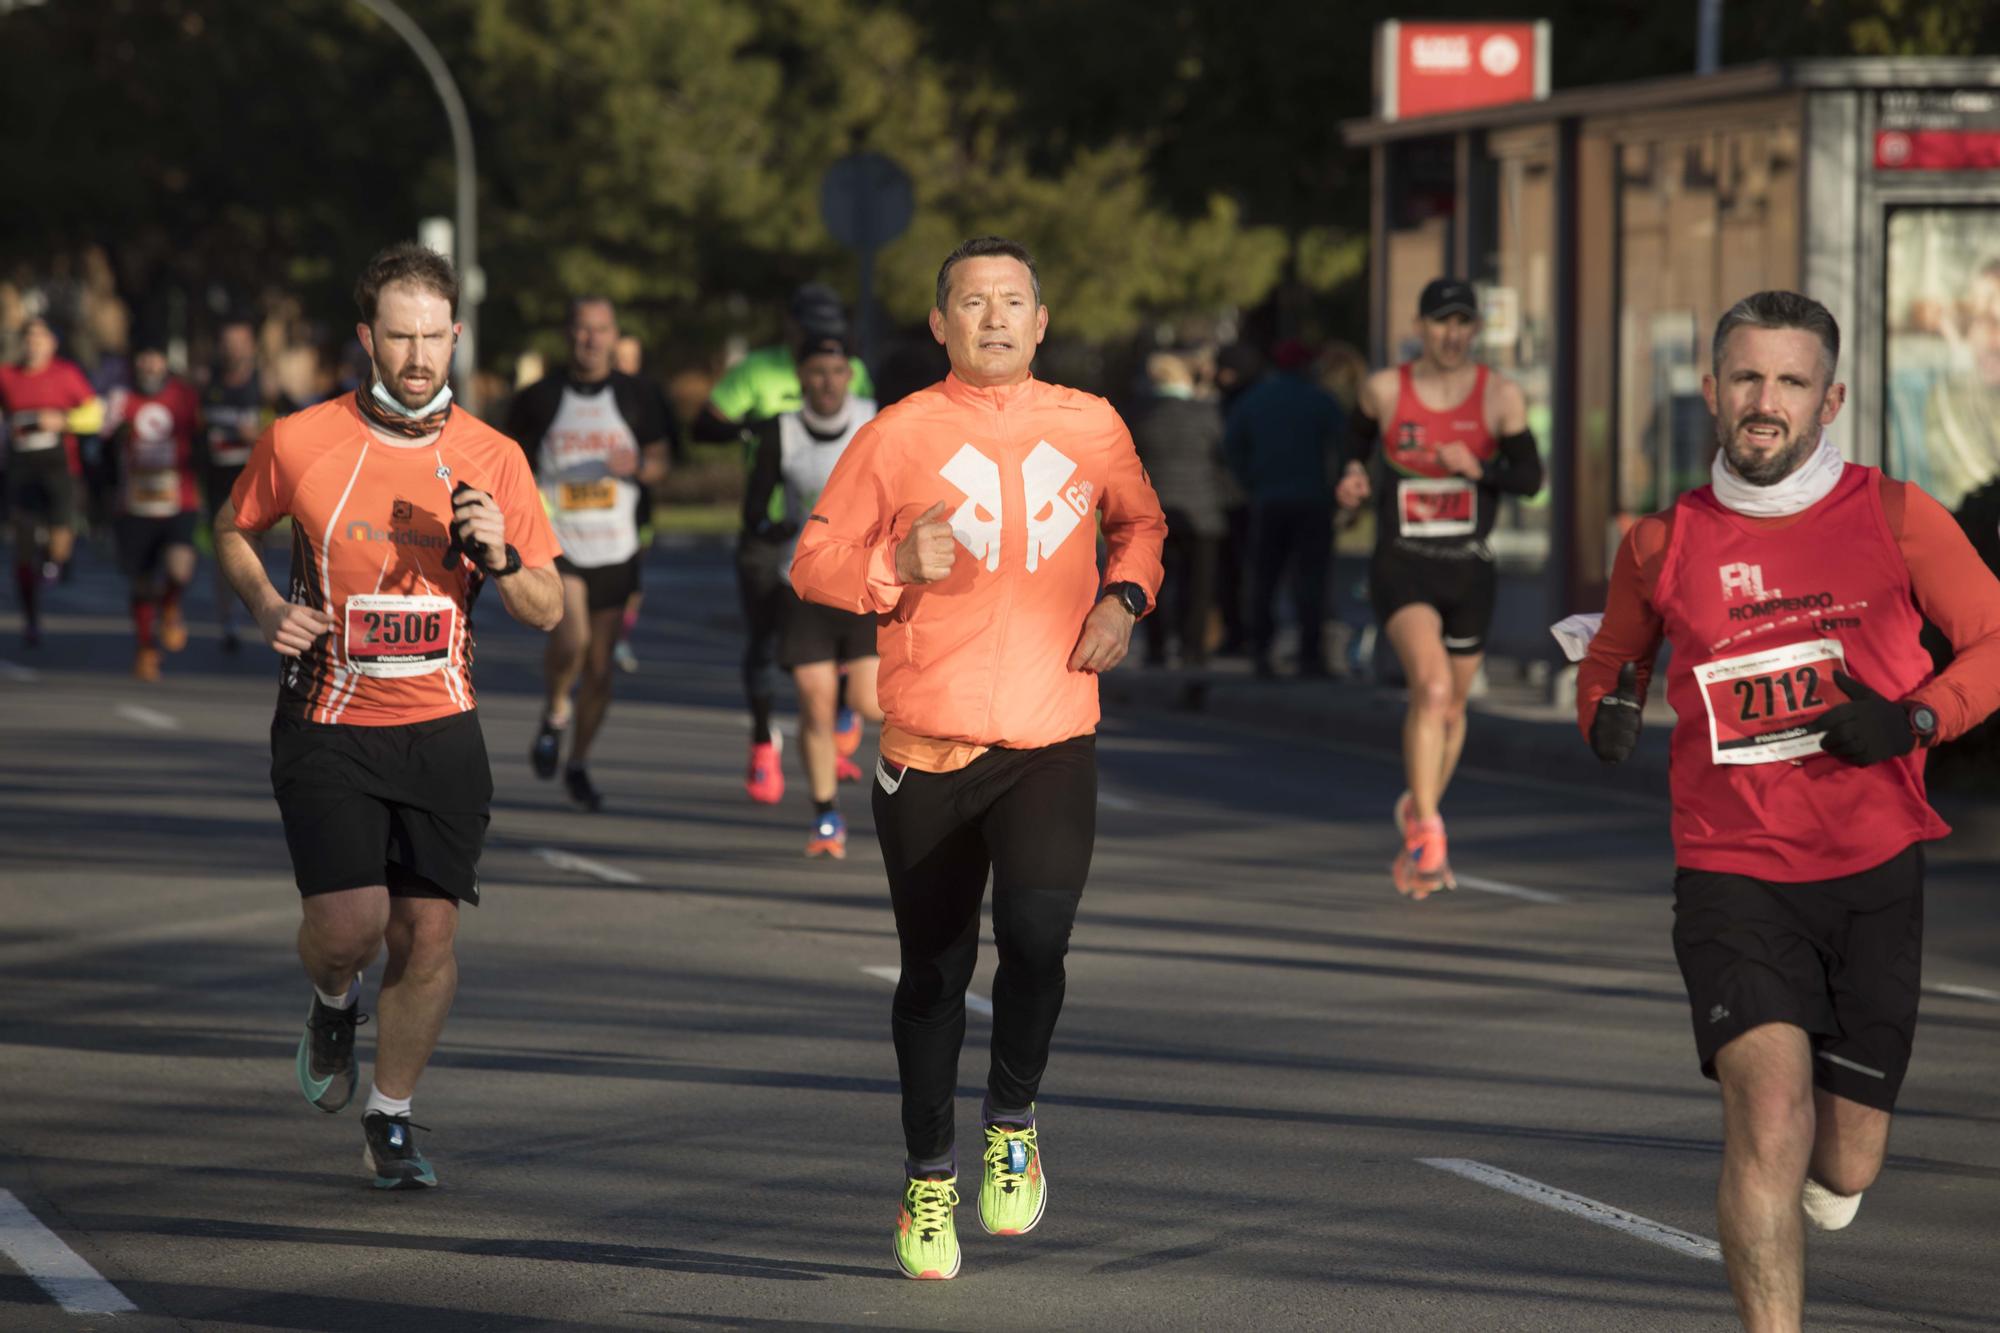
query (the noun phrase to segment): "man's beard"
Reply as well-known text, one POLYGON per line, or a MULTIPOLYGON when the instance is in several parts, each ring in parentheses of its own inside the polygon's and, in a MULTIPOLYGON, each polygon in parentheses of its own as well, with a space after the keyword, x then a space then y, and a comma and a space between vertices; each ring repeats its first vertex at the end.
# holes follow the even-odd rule
MULTIPOLYGON (((377 377, 389 394, 406 407, 414 411, 425 407, 436 397, 444 381, 434 373, 427 388, 421 391, 418 396, 412 398, 412 391, 403 383, 401 370, 392 375, 378 363, 375 368, 377 377)), ((405 365, 404 370, 411 368, 405 365)))
POLYGON ((1730 467, 1742 480, 1754 486, 1771 486, 1792 474, 1818 446, 1817 433, 1804 433, 1787 439, 1783 448, 1768 456, 1756 456, 1739 446, 1743 427, 1756 424, 1769 424, 1784 429, 1780 423, 1753 414, 1740 420, 1734 428, 1725 430, 1718 424, 1718 441, 1730 467))

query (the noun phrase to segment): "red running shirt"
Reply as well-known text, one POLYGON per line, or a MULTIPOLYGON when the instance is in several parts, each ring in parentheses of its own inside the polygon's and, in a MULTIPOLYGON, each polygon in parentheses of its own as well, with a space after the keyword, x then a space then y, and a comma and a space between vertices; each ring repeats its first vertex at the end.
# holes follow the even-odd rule
POLYGON ((155 395, 131 390, 115 392, 106 425, 119 447, 119 506, 122 513, 140 517, 170 517, 199 508, 199 495, 194 470, 194 449, 200 427, 198 397, 187 382, 171 375, 155 395))
POLYGON ((462 558, 447 564, 452 491, 460 481, 491 494, 503 514, 506 536, 526 567, 550 566, 560 552, 520 446, 463 411, 453 411, 436 442, 417 446, 389 445, 367 428, 350 394, 281 419, 261 436, 231 495, 239 528, 257 533, 288 517, 294 524, 290 601, 322 609, 334 628, 301 657, 284 659, 279 714, 318 722, 380 727, 425 721, 473 709, 471 606, 485 578, 462 558))

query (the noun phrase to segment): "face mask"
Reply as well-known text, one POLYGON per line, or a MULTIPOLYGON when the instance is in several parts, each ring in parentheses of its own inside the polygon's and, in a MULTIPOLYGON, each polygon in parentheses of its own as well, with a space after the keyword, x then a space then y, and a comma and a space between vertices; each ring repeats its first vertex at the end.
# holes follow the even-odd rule
POLYGON ((424 418, 442 410, 452 400, 452 390, 448 384, 442 387, 430 402, 420 408, 412 409, 393 396, 378 379, 372 385, 371 395, 374 400, 388 410, 399 416, 414 420, 424 418))

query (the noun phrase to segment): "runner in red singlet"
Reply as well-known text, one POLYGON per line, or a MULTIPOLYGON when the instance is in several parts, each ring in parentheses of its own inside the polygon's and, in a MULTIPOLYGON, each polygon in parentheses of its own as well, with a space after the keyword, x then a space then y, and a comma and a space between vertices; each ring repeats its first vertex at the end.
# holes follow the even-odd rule
POLYGON ((1714 480, 1633 527, 1618 551, 1604 620, 1578 673, 1578 718, 1600 758, 1622 761, 1637 743, 1643 694, 1662 640, 1670 645, 1668 696, 1676 712, 1671 771, 1676 862, 1674 948, 1686 983, 1701 1071, 1720 1083, 1725 1131, 1717 1231, 1743 1324, 1750 1330, 1798 1330, 1803 1312, 1803 1221, 1828 1230, 1845 1226, 1883 1165, 1891 1115, 1910 1057, 1919 996, 1924 843, 1949 832, 1925 799, 1925 749, 1969 730, 2000 705, 2000 588, 1947 511, 1916 487, 1846 462, 1823 433, 1842 408, 1837 325, 1822 305, 1794 292, 1761 292, 1734 305, 1718 324, 1703 392, 1718 424, 1714 480), (1954 658, 1940 673, 1918 639, 1926 617, 1951 640, 1954 658))
POLYGON ((1502 495, 1532 496, 1542 488, 1543 470, 1520 386, 1471 359, 1478 327, 1476 296, 1469 283, 1441 277, 1425 287, 1415 325, 1424 349, 1415 362, 1375 373, 1365 381, 1352 419, 1353 447, 1336 494, 1343 508, 1356 508, 1373 495, 1376 500, 1376 545, 1369 573, 1376 619, 1396 652, 1411 693, 1402 739, 1408 789, 1395 802, 1394 820, 1403 844, 1392 868, 1397 890, 1418 899, 1453 884, 1440 806, 1466 741, 1466 698, 1479 669, 1494 608, 1497 575, 1488 541, 1502 495))
POLYGON ((196 440, 200 429, 198 402, 192 385, 168 372, 167 358, 157 342, 140 342, 134 354, 134 388, 116 391, 109 415, 111 453, 117 468, 115 536, 120 564, 130 584, 130 603, 136 641, 133 675, 143 681, 160 678, 161 650, 177 652, 187 644, 187 631, 181 614, 181 595, 192 578, 195 564, 194 535, 200 501, 195 471, 196 440))

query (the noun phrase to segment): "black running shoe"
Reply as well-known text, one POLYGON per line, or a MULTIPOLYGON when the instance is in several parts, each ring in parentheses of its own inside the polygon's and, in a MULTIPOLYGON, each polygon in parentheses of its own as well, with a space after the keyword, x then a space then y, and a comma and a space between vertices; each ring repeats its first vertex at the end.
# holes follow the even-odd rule
POLYGON ((552 779, 556 774, 559 761, 561 732, 544 720, 532 744, 530 754, 531 765, 536 776, 542 779, 552 779))
POLYGON ((584 768, 573 766, 564 771, 564 780, 568 793, 572 800, 587 811, 599 812, 603 805, 603 797, 593 784, 584 768))
POLYGON ((413 1124, 407 1115, 391 1116, 379 1110, 364 1114, 364 1163, 372 1175, 373 1187, 384 1190, 430 1188, 439 1184, 435 1172, 416 1144, 413 1131, 427 1128, 413 1124))
POLYGON ((337 1113, 349 1102, 357 1086, 357 1064, 354 1051, 355 1029, 367 1019, 355 1005, 343 1010, 327 1007, 314 994, 295 1062, 298 1085, 308 1101, 327 1113, 337 1113))

